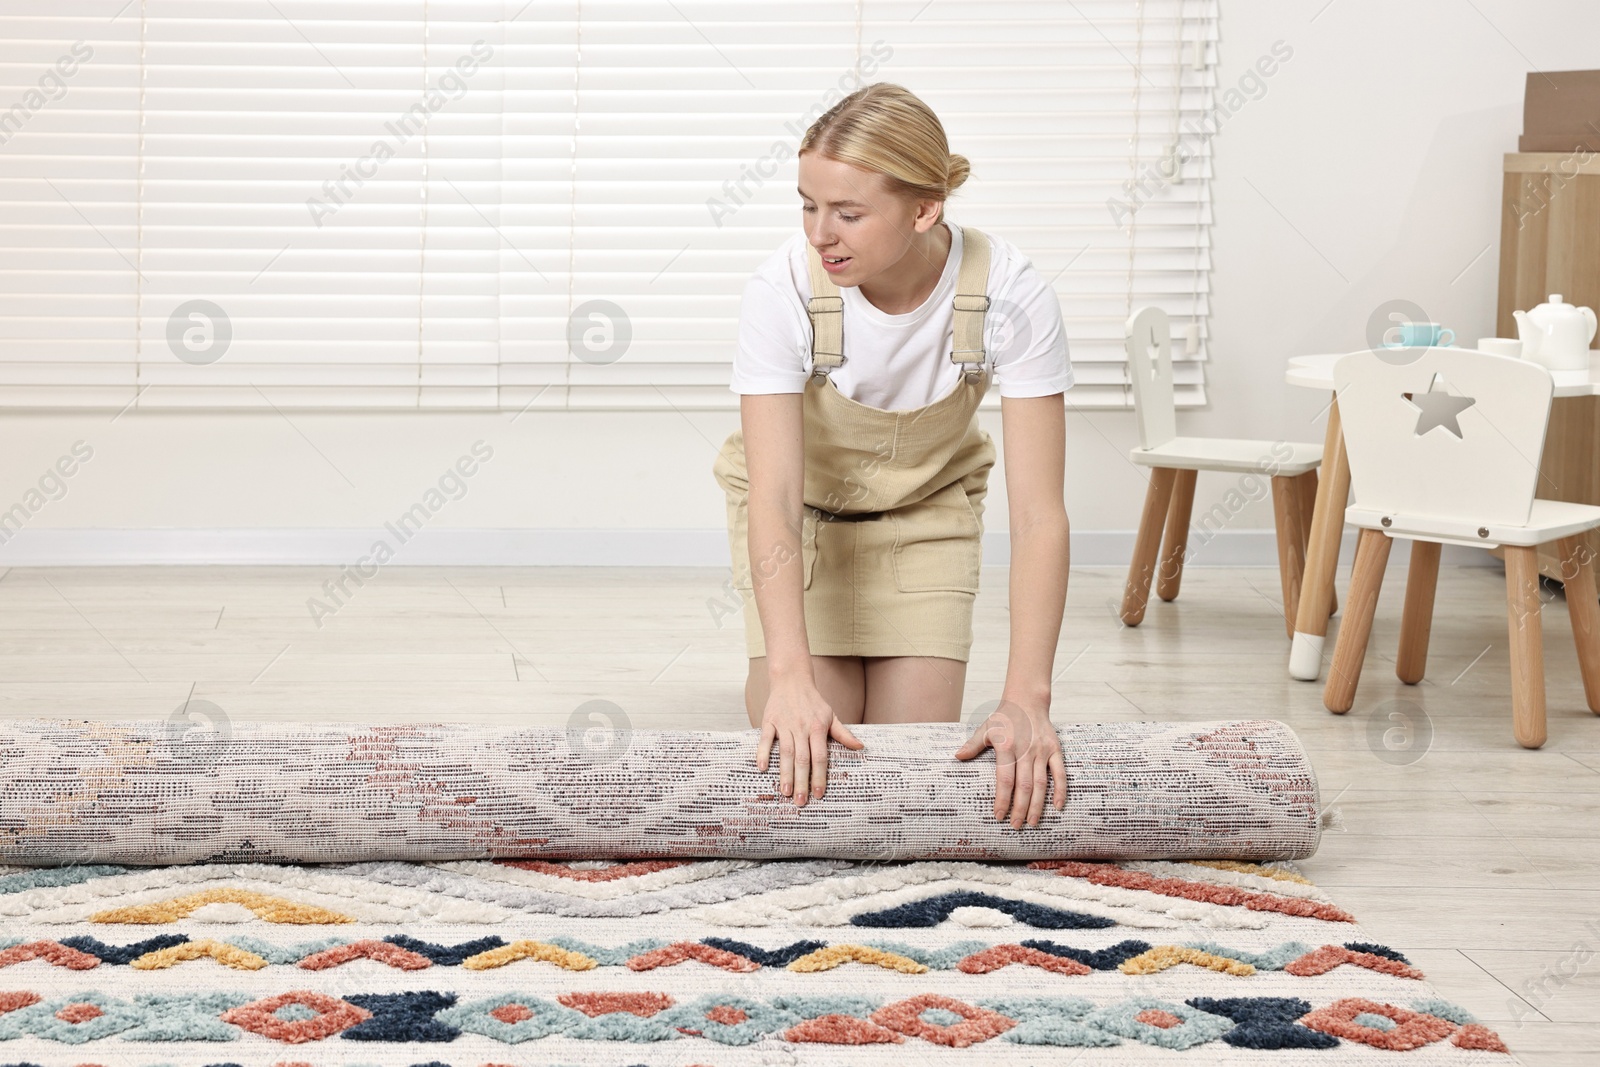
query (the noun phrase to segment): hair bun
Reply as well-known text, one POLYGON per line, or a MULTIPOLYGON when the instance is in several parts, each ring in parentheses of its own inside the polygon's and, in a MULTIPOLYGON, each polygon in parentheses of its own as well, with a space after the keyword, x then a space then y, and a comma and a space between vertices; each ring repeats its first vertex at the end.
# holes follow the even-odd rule
POLYGON ((970 174, 970 163, 964 155, 952 153, 949 156, 947 175, 947 189, 952 192, 961 186, 966 180, 970 174))

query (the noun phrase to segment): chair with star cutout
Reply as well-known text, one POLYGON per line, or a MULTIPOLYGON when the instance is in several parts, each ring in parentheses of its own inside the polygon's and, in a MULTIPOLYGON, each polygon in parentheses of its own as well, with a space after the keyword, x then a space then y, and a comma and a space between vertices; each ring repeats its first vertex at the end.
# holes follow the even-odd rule
POLYGON ((1402 537, 1412 543, 1395 673, 1403 682, 1416 685, 1424 675, 1442 544, 1504 548, 1514 736, 1523 747, 1538 748, 1547 738, 1537 548, 1556 542, 1588 707, 1600 714, 1600 613, 1588 530, 1600 527, 1600 507, 1537 498, 1539 468, 1553 395, 1552 377, 1539 363, 1467 349, 1420 347, 1348 353, 1335 364, 1334 375, 1354 498, 1344 520, 1360 530, 1353 576, 1324 694, 1325 707, 1340 715, 1352 708, 1392 539, 1402 537))
MULTIPOLYGON (((1130 452, 1131 462, 1151 469, 1145 502, 1119 614, 1125 626, 1137 626, 1143 620, 1152 583, 1163 602, 1177 597, 1185 561, 1197 476, 1200 471, 1222 472, 1247 477, 1269 477, 1274 506, 1280 575, 1285 607, 1286 634, 1292 639, 1322 452, 1321 444, 1239 439, 1177 437, 1169 317, 1159 307, 1145 306, 1130 316, 1125 322, 1125 345, 1141 444, 1130 452)), ((1221 503, 1213 511, 1222 510, 1227 521, 1233 509, 1221 503)), ((1242 508, 1245 497, 1235 490, 1231 492, 1242 508)), ((1212 514, 1201 517, 1202 532, 1212 514)))

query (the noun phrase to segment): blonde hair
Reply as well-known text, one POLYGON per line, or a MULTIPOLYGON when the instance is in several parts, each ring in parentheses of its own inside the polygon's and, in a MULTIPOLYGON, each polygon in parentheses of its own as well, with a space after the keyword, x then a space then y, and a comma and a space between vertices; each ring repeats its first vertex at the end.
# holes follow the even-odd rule
POLYGON ((884 175, 891 193, 909 200, 934 199, 942 203, 964 183, 971 171, 966 156, 949 152, 946 134, 936 114, 919 98, 899 84, 880 82, 857 89, 824 113, 807 129, 797 153, 814 150, 821 156, 884 175))

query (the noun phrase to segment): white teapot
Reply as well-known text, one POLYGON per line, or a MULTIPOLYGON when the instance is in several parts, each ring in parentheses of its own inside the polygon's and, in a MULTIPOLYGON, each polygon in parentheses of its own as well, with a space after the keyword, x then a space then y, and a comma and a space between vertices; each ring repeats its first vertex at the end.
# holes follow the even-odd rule
POLYGON ((1589 346, 1596 333, 1597 325, 1596 312, 1590 308, 1564 303, 1561 294, 1551 294, 1547 303, 1541 303, 1529 311, 1513 311, 1523 346, 1523 355, 1555 371, 1589 370, 1589 346))

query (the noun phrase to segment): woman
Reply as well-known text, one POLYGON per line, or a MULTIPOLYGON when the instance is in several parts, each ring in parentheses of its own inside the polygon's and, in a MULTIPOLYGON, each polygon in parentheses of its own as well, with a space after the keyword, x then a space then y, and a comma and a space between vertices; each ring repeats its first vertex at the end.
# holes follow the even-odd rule
POLYGON ((1012 544, 1010 657, 1001 704, 954 755, 968 760, 993 744, 997 753, 996 818, 1038 825, 1052 776, 1058 810, 1065 800, 1064 761, 1049 715, 1051 672, 1068 582, 1068 521, 1063 502, 1064 390, 1073 383, 1057 296, 1012 243, 942 221, 944 201, 969 174, 966 158, 950 153, 941 123, 924 103, 901 86, 881 82, 851 93, 810 126, 798 150, 803 229, 767 259, 745 288, 731 389, 741 395, 741 428, 728 437, 712 470, 726 493, 734 583, 742 592, 750 667, 745 696, 751 723, 761 727, 756 766, 764 772, 774 738, 780 747, 780 789, 800 805, 824 793, 828 739, 859 750, 849 724, 959 720, 980 570, 983 502, 996 451, 975 413, 993 373, 1000 383, 1012 544))

